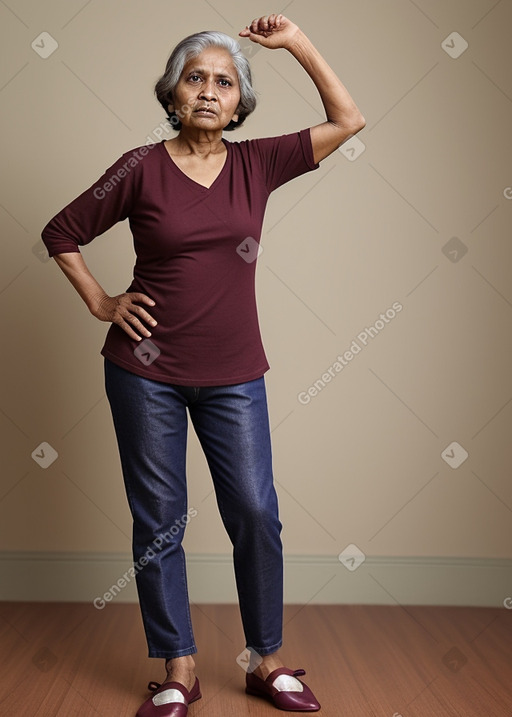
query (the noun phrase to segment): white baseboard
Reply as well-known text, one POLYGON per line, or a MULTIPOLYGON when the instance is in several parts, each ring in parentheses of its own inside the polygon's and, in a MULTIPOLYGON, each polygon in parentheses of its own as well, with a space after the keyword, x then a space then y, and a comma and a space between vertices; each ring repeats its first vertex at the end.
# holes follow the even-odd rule
MULTIPOLYGON (((285 556, 285 604, 373 604, 478 606, 495 607, 512 606, 512 559, 442 557, 367 557, 356 570, 349 570, 333 556, 285 556)), ((137 602, 137 596, 130 555, 123 554, 98 554, 3 552, 0 556, 1 583, 0 600, 9 601, 91 602, 98 598, 97 605, 108 602, 137 602)), ((237 596, 231 555, 187 554, 187 570, 190 600, 195 603, 237 603, 237 596)))

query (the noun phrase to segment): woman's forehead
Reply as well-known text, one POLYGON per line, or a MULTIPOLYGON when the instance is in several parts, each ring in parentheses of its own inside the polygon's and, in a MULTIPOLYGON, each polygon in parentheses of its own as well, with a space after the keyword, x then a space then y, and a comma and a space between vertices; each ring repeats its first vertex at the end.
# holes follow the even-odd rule
POLYGON ((228 72, 236 77, 236 69, 229 51, 223 48, 217 47, 211 47, 204 50, 187 61, 184 66, 183 71, 188 71, 191 69, 204 69, 213 70, 217 73, 222 72, 228 72))

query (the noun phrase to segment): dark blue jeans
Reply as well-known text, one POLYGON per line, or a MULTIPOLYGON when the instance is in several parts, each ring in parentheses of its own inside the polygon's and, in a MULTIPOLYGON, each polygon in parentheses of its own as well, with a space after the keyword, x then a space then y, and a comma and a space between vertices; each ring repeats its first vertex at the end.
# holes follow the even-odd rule
POLYGON ((133 518, 133 556, 139 600, 150 657, 172 658, 197 653, 190 616, 183 537, 188 522, 186 472, 187 410, 209 465, 221 518, 233 546, 234 569, 241 616, 247 646, 261 655, 274 653, 282 644, 283 585, 282 528, 278 515, 278 501, 273 481, 270 434, 264 377, 236 385, 199 387, 185 387, 147 379, 125 370, 105 359, 106 392, 111 407, 128 501, 133 518))

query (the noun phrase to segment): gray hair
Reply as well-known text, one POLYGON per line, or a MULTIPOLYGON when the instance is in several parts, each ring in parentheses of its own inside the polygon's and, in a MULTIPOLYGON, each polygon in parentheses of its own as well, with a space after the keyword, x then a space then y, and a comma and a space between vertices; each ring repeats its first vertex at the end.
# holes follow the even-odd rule
POLYGON ((240 88, 240 102, 237 109, 239 117, 238 122, 232 121, 223 129, 232 130, 242 125, 247 116, 254 111, 256 104, 256 95, 253 89, 251 73, 249 62, 243 53, 239 43, 228 35, 218 31, 203 31, 184 38, 173 50, 167 62, 164 73, 157 82, 154 89, 157 99, 163 107, 172 126, 176 130, 180 130, 182 126, 176 111, 169 112, 168 105, 173 101, 172 95, 181 76, 185 63, 205 50, 211 47, 221 47, 229 52, 237 72, 240 88))

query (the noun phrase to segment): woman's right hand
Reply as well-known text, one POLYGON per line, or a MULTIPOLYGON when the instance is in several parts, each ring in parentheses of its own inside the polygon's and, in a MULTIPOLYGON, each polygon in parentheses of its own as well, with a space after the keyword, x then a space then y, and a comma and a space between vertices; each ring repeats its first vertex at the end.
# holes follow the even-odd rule
POLYGON ((142 337, 150 337, 151 333, 144 325, 156 326, 157 322, 140 304, 144 304, 148 306, 155 306, 155 302, 144 294, 136 292, 128 292, 113 297, 106 295, 100 299, 94 309, 91 309, 91 313, 100 320, 114 323, 118 325, 133 339, 140 341, 142 337), (138 333, 133 329, 137 329, 138 333))
POLYGON ((145 294, 137 292, 128 292, 112 297, 107 294, 91 273, 86 265, 81 253, 77 252, 65 252, 55 255, 54 259, 85 302, 91 314, 100 320, 114 323, 118 325, 133 339, 140 341, 142 337, 150 337, 151 333, 142 322, 153 327, 157 324, 156 320, 140 305, 155 306, 155 302, 145 294), (137 329, 138 333, 133 329, 137 329))

